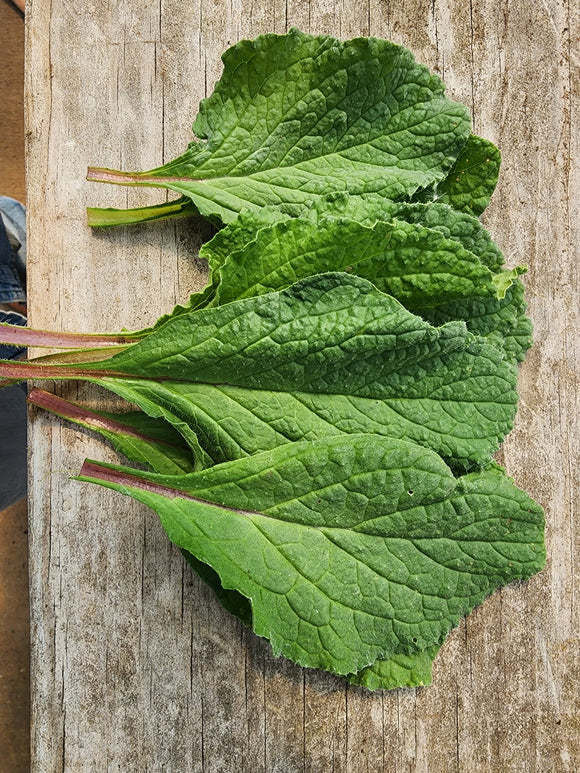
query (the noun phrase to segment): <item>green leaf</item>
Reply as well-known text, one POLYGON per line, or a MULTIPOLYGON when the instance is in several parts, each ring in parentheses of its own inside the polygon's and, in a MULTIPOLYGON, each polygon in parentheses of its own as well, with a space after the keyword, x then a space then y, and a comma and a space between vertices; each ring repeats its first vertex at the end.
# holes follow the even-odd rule
MULTIPOLYGON (((28 402, 95 432, 107 439, 117 451, 131 461, 144 465, 153 471, 165 474, 175 474, 192 471, 200 466, 200 462, 196 464, 191 450, 185 442, 181 434, 168 422, 152 418, 142 412, 115 413, 91 410, 34 387, 28 397, 28 402)), ((197 447, 198 455, 205 460, 206 455, 197 447)))
MULTIPOLYGON (((320 216, 316 222, 307 218, 292 218, 254 231, 248 242, 244 240, 245 232, 249 231, 241 215, 237 222, 227 228, 231 250, 223 263, 220 251, 214 256, 211 241, 203 248, 203 256, 207 257, 212 271, 213 296, 208 304, 217 305, 283 288, 309 275, 333 271, 347 271, 372 281, 380 290, 393 296, 409 309, 431 307, 458 299, 476 296, 502 298, 520 270, 492 273, 473 252, 466 250, 457 240, 449 238, 437 230, 399 220, 389 222, 379 221, 368 227, 350 219, 320 216)), ((219 247, 223 238, 217 240, 219 247)))
MULTIPOLYGON (((388 659, 380 659, 358 672, 347 676, 348 682, 372 690, 424 686, 431 684, 433 661, 440 649, 438 645, 409 654, 405 654, 393 652, 388 659)), ((181 550, 185 559, 198 576, 213 590, 223 607, 237 618, 247 627, 252 627, 252 611, 250 601, 236 590, 224 589, 221 584, 219 575, 210 567, 185 550, 181 550)))
MULTIPOLYGON (((411 654, 392 653, 388 659, 380 659, 358 672, 358 673, 346 675, 349 682, 372 690, 424 686, 431 684, 433 661, 440 649, 439 644, 411 654)), ((213 590, 224 609, 235 616, 247 627, 252 627, 252 611, 250 601, 237 591, 223 588, 218 574, 211 567, 195 558, 192 554, 182 549, 183 555, 190 566, 203 581, 213 590)))
POLYGON ((114 466, 85 465, 80 476, 130 495, 156 510, 171 541, 217 571, 223 588, 235 589, 251 601, 254 631, 270 640, 275 654, 282 654, 304 666, 319 667, 341 674, 355 673, 394 652, 410 654, 440 644, 450 628, 498 587, 537 572, 545 561, 542 510, 498 470, 468 475, 457 481, 438 456, 412 443, 367 435, 290 444, 189 475, 171 476, 129 472, 114 466))
POLYGON ((373 191, 388 199, 402 199, 444 178, 469 137, 470 117, 467 108, 446 98, 441 80, 415 61, 409 50, 384 40, 362 37, 344 43, 330 37, 314 37, 293 29, 286 35, 266 35, 236 44, 223 55, 224 71, 211 96, 202 102, 192 129, 197 138, 180 158, 148 172, 126 173, 90 168, 88 180, 168 188, 190 199, 202 215, 230 223, 241 210, 286 202, 303 205, 334 190, 359 194, 373 191))
POLYGON ((190 566, 203 581, 213 590, 221 604, 229 613, 235 615, 246 627, 251 627, 252 623, 252 612, 250 603, 248 599, 237 591, 230 589, 224 589, 221 584, 219 576, 212 567, 197 558, 186 550, 182 550, 182 554, 190 566))
POLYGON ((514 373, 508 382, 504 381, 507 370, 495 350, 474 345, 467 352, 438 360, 427 359, 410 369, 400 383, 392 386, 389 395, 364 397, 353 394, 347 382, 343 388, 346 394, 266 390, 221 385, 163 382, 140 379, 104 379, 103 385, 155 416, 164 418, 178 428, 194 428, 196 439, 215 463, 239 457, 295 440, 323 438, 330 435, 368 432, 411 439, 436 451, 454 466, 465 468, 485 464, 510 426, 515 408, 514 373))
POLYGON ((364 225, 373 225, 378 219, 389 222, 401 220, 438 231, 447 238, 455 240, 467 250, 475 254, 484 265, 494 272, 500 270, 504 262, 503 255, 477 217, 465 212, 461 212, 440 201, 424 203, 418 202, 402 202, 388 201, 374 194, 367 194, 356 196, 337 194, 320 203, 317 208, 309 208, 304 214, 316 218, 325 215, 331 215, 352 219, 364 225))
MULTIPOLYGON (((245 212, 202 247, 199 255, 207 259, 210 267, 210 282, 203 292, 192 295, 187 304, 178 307, 155 323, 157 328, 173 316, 247 294, 249 285, 261 280, 264 288, 281 289, 295 273, 297 260, 303 263, 297 267, 305 274, 316 273, 326 263, 333 269, 346 268, 369 278, 379 287, 429 320, 440 319, 439 325, 456 318, 464 320, 471 331, 478 335, 493 335, 493 343, 512 355, 512 341, 503 341, 502 334, 511 335, 506 329, 504 307, 510 304, 492 296, 498 294, 497 281, 504 281, 501 295, 523 269, 502 270, 503 256, 477 218, 457 211, 445 204, 411 204, 388 202, 376 195, 356 196, 338 195, 302 212, 296 223, 281 207, 268 207, 258 212, 245 212), (468 291, 471 282, 474 301, 454 304, 449 297, 468 291), (453 277, 448 285, 445 272, 459 271, 467 265, 466 276, 453 277), (479 325, 482 306, 486 306, 486 326, 479 325), (344 232, 334 237, 346 217, 344 232), (424 282, 421 275, 412 272, 418 268, 424 270, 424 282), (385 238, 384 251, 380 239, 381 233, 385 238), (226 287, 225 294, 219 290, 220 283, 226 287), (305 218, 311 220, 314 225, 305 225, 305 218), (391 277, 391 269, 400 275, 391 277)), ((525 315, 525 304, 519 301, 511 307, 517 314, 523 337, 530 336, 530 324, 525 315)), ((523 340, 516 359, 520 359, 528 346, 523 340)))
POLYGON ((394 653, 387 659, 379 659, 373 664, 355 674, 348 675, 346 679, 353 684, 362 686, 370 690, 417 687, 430 685, 432 681, 432 668, 433 662, 440 648, 439 644, 411 654, 394 653))
POLYGON ((451 320, 464 320, 469 330, 476 335, 484 337, 494 346, 505 353, 506 357, 516 362, 521 362, 533 342, 532 335, 532 322, 526 314, 526 304, 524 300, 524 286, 520 280, 516 280, 507 291, 505 297, 501 300, 490 298, 473 298, 459 300, 433 308, 418 309, 415 311, 432 324, 437 326, 442 325, 451 320))
MULTIPOLYGON (((372 690, 424 686, 431 684, 433 661, 441 646, 433 646, 410 654, 392 653, 388 659, 380 659, 358 672, 347 676, 348 682, 372 690)), ((195 558, 192 554, 182 550, 185 559, 198 576, 213 590, 223 607, 237 618, 247 627, 252 627, 252 611, 250 601, 237 591, 223 588, 218 574, 211 567, 195 558)))
POLYGON ((43 366, 20 362, 0 364, 0 375, 9 378, 77 378, 95 381, 134 402, 150 415, 171 421, 191 445, 199 442, 215 462, 226 447, 225 458, 260 450, 254 444, 277 442, 280 436, 292 439, 340 433, 374 432, 408 438, 424 443, 463 468, 486 463, 512 425, 517 403, 516 368, 496 349, 468 333, 463 322, 453 322, 436 329, 363 279, 338 272, 303 279, 286 290, 176 316, 138 343, 103 362, 43 366))
MULTIPOLYGON (((454 240, 474 255, 492 272, 501 272, 495 275, 504 278, 510 286, 502 299, 480 295, 439 304, 413 308, 414 312, 438 326, 452 320, 463 320, 472 333, 485 337, 514 361, 521 362, 532 343, 532 324, 526 313, 523 283, 514 277, 524 270, 519 268, 502 272, 503 255, 476 217, 455 210, 445 204, 437 202, 428 204, 387 202, 374 195, 353 197, 338 195, 309 211, 309 216, 316 222, 321 222, 329 215, 354 219, 366 225, 372 225, 380 220, 397 223, 399 219, 440 232, 445 238, 454 240)), ((203 249, 215 275, 230 254, 236 249, 237 224, 242 225, 247 216, 242 214, 236 223, 221 230, 203 249)), ((256 228, 269 228, 267 224, 259 225, 260 215, 251 214, 256 228)), ((288 215, 278 210, 278 222, 288 220, 288 215)), ((266 223, 274 218, 275 211, 265 212, 266 223)))
POLYGON ((489 141, 471 134, 446 178, 427 189, 418 192, 413 199, 417 201, 439 201, 449 204, 456 209, 479 216, 486 208, 497 184, 501 161, 501 156, 497 147, 489 141))

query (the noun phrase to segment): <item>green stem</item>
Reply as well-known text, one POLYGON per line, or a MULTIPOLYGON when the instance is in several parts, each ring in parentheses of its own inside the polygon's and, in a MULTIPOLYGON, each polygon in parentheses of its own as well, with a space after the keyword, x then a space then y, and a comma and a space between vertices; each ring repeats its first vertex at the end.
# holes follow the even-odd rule
POLYGON ((87 208, 88 225, 92 227, 108 227, 122 225, 128 225, 166 219, 171 219, 194 216, 199 214, 197 209, 189 199, 183 197, 174 201, 143 207, 128 209, 102 208, 87 208))

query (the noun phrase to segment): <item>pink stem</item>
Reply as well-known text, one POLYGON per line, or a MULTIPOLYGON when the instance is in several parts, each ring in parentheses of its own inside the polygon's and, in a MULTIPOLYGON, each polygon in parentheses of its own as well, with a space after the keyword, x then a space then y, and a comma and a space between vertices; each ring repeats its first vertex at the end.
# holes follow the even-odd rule
MULTIPOLYGON (((17 381, 22 381, 30 379, 60 379, 89 380, 107 377, 126 377, 127 374, 112 371, 83 369, 56 365, 40 365, 33 362, 13 360, 0 361, 0 379, 9 379, 17 381)), ((141 376, 131 376, 131 378, 145 378, 141 376)))
POLYGON ((140 339, 130 335, 112 334, 95 335, 91 334, 82 334, 37 330, 15 325, 0 324, 0 342, 8 345, 64 348, 77 347, 100 348, 104 346, 110 346, 134 343, 140 339))
POLYGON ((124 485, 170 498, 183 498, 195 501, 200 501, 183 491, 146 480, 136 475, 110 468, 86 459, 78 477, 95 479, 107 483, 117 484, 122 486, 124 485))
POLYGON ((125 172, 105 168, 93 167, 88 167, 86 179, 90 181, 126 185, 152 184, 151 185, 166 183, 200 181, 196 178, 186 177, 159 176, 148 172, 125 172))
POLYGON ((117 421, 101 416, 95 412, 66 400, 58 396, 35 387, 30 391, 27 401, 36 406, 67 419, 80 422, 88 426, 120 433, 144 440, 150 440, 131 428, 117 421))
POLYGON ((68 401, 58 396, 35 387, 30 392, 27 399, 29 403, 69 420, 78 422, 96 429, 101 429, 136 438, 148 442, 155 442, 170 447, 174 445, 163 440, 157 441, 137 431, 124 423, 103 416, 82 406, 68 401))

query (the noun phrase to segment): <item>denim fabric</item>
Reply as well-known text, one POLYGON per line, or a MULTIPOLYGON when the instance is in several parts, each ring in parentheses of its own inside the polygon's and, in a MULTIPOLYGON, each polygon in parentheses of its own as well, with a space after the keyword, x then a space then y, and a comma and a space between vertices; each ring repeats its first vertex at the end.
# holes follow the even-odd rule
MULTIPOLYGON (((22 385, 12 385, 0 389, 0 511, 26 495, 27 472, 26 391, 22 385)), ((25 209, 20 203, 7 197, 0 197, 0 303, 26 302, 25 285, 26 237, 25 226, 25 209)), ((26 318, 17 312, 0 310, 0 322, 19 325, 26 325, 26 318)), ((26 350, 24 348, 0 345, 0 359, 10 359, 18 356, 26 350)))
POLYGON ((26 209, 21 203, 7 196, 0 196, 0 215, 5 227, 6 233, 13 249, 15 257, 15 268, 22 286, 22 290, 26 290, 26 261, 27 247, 26 224, 26 209))
POLYGON ((13 385, 0 389, 0 510, 4 509, 26 495, 27 483, 27 449, 26 394, 24 388, 20 385, 13 385))
POLYGON ((23 302, 26 300, 26 295, 22 285, 21 279, 17 270, 17 258, 8 237, 3 218, 0 217, 0 303, 23 302))

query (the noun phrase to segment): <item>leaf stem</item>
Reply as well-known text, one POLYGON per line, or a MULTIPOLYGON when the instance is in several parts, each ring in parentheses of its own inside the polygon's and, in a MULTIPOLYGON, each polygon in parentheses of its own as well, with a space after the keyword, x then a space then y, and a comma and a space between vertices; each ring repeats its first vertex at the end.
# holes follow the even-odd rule
MULTIPOLYGON (((92 425, 92 426, 113 431, 117 430, 124 426, 117 422, 102 417, 88 409, 68 401, 58 396, 35 387, 30 392, 27 399, 30 404, 37 406, 57 415, 70 420, 92 425)), ((137 434, 133 430, 129 434, 137 434)))
POLYGON ((152 172, 126 172, 106 168, 94 167, 88 167, 86 179, 93 182, 99 182, 126 185, 159 185, 162 187, 165 182, 183 182, 200 181, 200 179, 187 176, 165 176, 157 175, 152 172))
POLYGON ((83 465, 77 479, 92 482, 99 482, 116 486, 126 486, 153 493, 169 498, 183 498, 195 501, 200 501, 184 491, 143 479, 139 476, 104 465, 87 459, 83 465))
POLYGON ((192 202, 183 198, 175 201, 163 203, 146 207, 127 209, 103 208, 87 208, 87 219, 89 227, 105 227, 140 223, 166 219, 171 219, 194 216, 199 214, 192 202))
POLYGON ((121 421, 117 421, 106 416, 41 389, 34 387, 27 397, 29 403, 68 420, 79 423, 92 428, 104 430, 136 438, 148 442, 156 442, 169 447, 178 447, 173 444, 157 440, 137 431, 121 421))
MULTIPOLYGON (((96 380, 108 377, 117 377, 122 378, 128 375, 123 373, 96 369, 92 370, 75 367, 68 367, 61 365, 46 365, 38 364, 33 361, 0 360, 0 379, 8 379, 16 381, 22 381, 30 379, 50 379, 61 380, 65 379, 80 380, 96 380)), ((141 379, 146 377, 140 376, 131 376, 131 378, 141 379)))
POLYGON ((73 347, 84 348, 98 348, 135 343, 144 336, 133 334, 89 334, 60 332, 40 330, 14 325, 0 323, 0 343, 11 345, 59 348, 69 348, 73 347))

